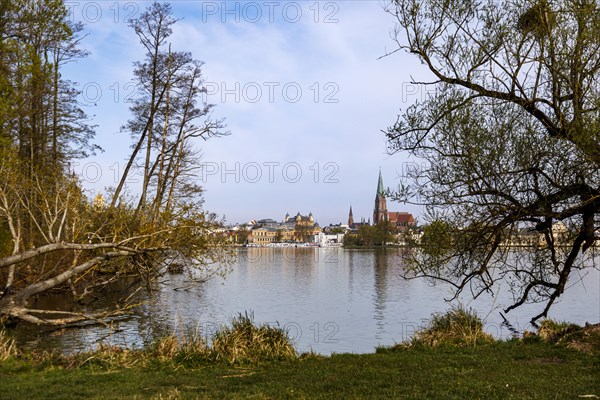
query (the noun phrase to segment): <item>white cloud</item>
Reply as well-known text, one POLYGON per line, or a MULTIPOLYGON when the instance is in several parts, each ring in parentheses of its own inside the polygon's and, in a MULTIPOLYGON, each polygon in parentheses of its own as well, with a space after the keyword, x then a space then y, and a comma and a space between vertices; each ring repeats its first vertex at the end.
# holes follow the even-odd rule
MULTIPOLYGON (((357 218, 371 216, 378 170, 381 166, 387 186, 395 186, 405 158, 400 155, 391 157, 386 154, 385 137, 380 131, 393 123, 401 107, 415 98, 402 96, 411 75, 421 80, 420 65, 413 57, 402 53, 378 60, 389 49, 395 47, 388 34, 395 23, 377 2, 351 1, 338 2, 300 3, 303 8, 302 20, 294 24, 275 14, 271 23, 266 12, 258 23, 250 23, 241 16, 238 23, 232 15, 222 21, 221 15, 203 15, 207 2, 172 2, 175 15, 184 18, 175 25, 172 41, 174 50, 191 51, 194 57, 205 62, 204 75, 216 91, 208 100, 216 104, 215 117, 226 117, 231 136, 200 143, 204 161, 231 169, 240 164, 239 183, 234 173, 206 177, 206 209, 225 215, 232 222, 266 217, 281 218, 280 214, 311 211, 322 224, 345 221, 351 203, 357 218), (278 168, 296 162, 304 174, 298 183, 290 183, 277 171, 279 177, 271 182, 266 178, 268 162, 279 162, 278 168), (263 179, 253 184, 242 176, 243 168, 252 162, 262 166, 263 179), (339 183, 327 183, 322 180, 335 169, 333 177, 339 183), (324 17, 335 11, 330 17, 338 19, 338 23, 323 23, 324 17), (301 88, 302 95, 298 102, 292 102, 296 88, 301 88), (315 23, 314 3, 319 5, 319 22, 315 23), (327 162, 335 163, 334 169, 324 169, 327 162), (315 183, 315 169, 318 164, 319 176, 315 183), (330 3, 340 7, 324 9, 330 3)), ((105 86, 120 82, 122 86, 132 75, 131 61, 144 57, 135 35, 124 23, 90 26, 90 35, 83 44, 93 51, 91 59, 71 69, 80 82, 91 75, 105 86)), ((115 130, 128 119, 127 103, 103 101, 97 112, 99 143, 109 144, 108 152, 98 159, 110 165, 111 159, 121 162, 127 153, 130 141, 127 135, 116 135, 115 130)), ((401 205, 390 205, 389 209, 403 209, 401 205)))

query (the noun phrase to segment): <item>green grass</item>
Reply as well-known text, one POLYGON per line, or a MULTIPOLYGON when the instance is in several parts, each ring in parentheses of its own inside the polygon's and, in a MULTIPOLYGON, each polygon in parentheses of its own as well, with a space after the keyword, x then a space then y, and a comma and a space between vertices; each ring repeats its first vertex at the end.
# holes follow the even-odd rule
POLYGON ((111 368, 91 363, 72 369, 51 365, 39 365, 26 360, 12 359, 0 363, 1 399, 33 398, 38 399, 107 399, 128 398, 183 399, 224 398, 277 399, 281 398, 382 399, 395 398, 418 399, 564 399, 587 395, 600 396, 600 358, 575 350, 541 341, 526 343, 517 340, 472 347, 442 346, 435 347, 417 346, 406 349, 380 349, 376 354, 358 355, 345 354, 328 357, 307 356, 292 360, 271 361, 242 366, 216 362, 189 368, 172 361, 156 361, 147 365, 127 368, 111 368))
POLYGON ((102 345, 96 351, 69 356, 16 352, 12 341, 0 330, 0 399, 121 399, 211 399, 216 398, 247 399, 339 399, 545 399, 600 398, 600 325, 582 327, 550 321, 543 324, 538 335, 530 335, 522 340, 495 341, 483 333, 481 320, 472 312, 453 308, 445 314, 435 314, 429 325, 410 342, 363 355, 343 354, 326 357, 309 354, 298 356, 290 343, 286 332, 277 327, 257 326, 248 314, 233 318, 231 326, 221 328, 210 347, 194 332, 182 338, 171 334, 161 338, 145 349, 134 350, 102 345))

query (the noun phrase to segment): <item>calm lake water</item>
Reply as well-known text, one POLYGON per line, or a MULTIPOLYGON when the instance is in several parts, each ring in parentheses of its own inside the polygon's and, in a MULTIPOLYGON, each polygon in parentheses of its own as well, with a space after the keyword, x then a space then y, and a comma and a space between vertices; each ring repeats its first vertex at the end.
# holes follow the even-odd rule
MULTIPOLYGON (((401 261, 402 249, 388 249, 384 251, 331 248, 241 248, 238 253, 237 261, 225 280, 218 277, 190 288, 184 274, 168 275, 165 282, 151 295, 139 295, 140 306, 136 317, 119 323, 112 329, 97 327, 41 332, 24 324, 14 331, 19 345, 27 348, 50 349, 71 352, 92 348, 100 342, 140 348, 154 337, 164 332, 194 331, 209 339, 217 327, 228 322, 239 313, 252 312, 257 323, 277 324, 287 329, 299 352, 314 351, 323 354, 348 352, 357 353, 372 353, 378 345, 391 345, 408 339, 430 319, 432 313, 445 311, 453 305, 443 300, 450 297, 450 289, 444 285, 432 285, 424 279, 406 280, 401 277, 405 271, 401 261)), ((574 281, 551 311, 550 318, 583 324, 587 321, 595 323, 600 321, 600 271, 592 268, 578 282, 574 281)), ((510 294, 500 291, 493 297, 486 295, 474 302, 465 296, 460 300, 464 307, 473 308, 486 322, 486 331, 498 337, 508 337, 512 334, 503 323, 499 312, 513 300, 510 294)), ((530 305, 512 311, 505 315, 516 330, 533 329, 527 321, 541 310, 541 305, 530 305)), ((121 288, 92 304, 98 309, 123 293, 121 288)))

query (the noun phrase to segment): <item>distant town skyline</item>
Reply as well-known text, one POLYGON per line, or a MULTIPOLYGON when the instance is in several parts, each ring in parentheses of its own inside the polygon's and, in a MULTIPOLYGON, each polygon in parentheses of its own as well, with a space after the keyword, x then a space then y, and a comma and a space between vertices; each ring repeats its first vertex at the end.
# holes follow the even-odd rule
MULTIPOLYGON (((213 118, 224 118, 231 135, 198 143, 204 167, 197 172, 197 182, 204 187, 205 209, 225 218, 228 223, 244 222, 253 218, 280 218, 287 212, 313 213, 321 225, 344 222, 352 204, 355 220, 372 217, 373 192, 380 166, 386 187, 395 188, 414 162, 402 154, 389 156, 383 131, 395 122, 400 111, 427 95, 425 89, 411 83, 411 78, 419 81, 428 79, 416 58, 402 52, 380 58, 397 48, 390 36, 395 19, 385 12, 381 3, 358 1, 328 2, 217 2, 173 1, 173 13, 179 19, 170 38, 173 50, 191 52, 194 58, 205 61, 203 69, 207 91, 204 101, 215 104, 213 118)), ((130 150, 131 138, 119 129, 130 117, 130 99, 138 94, 132 82, 134 62, 144 60, 144 51, 132 29, 127 26, 127 19, 139 15, 151 2, 82 2, 67 2, 71 20, 84 23, 86 35, 80 46, 91 53, 87 58, 68 64, 64 76, 76 82, 84 94, 82 101, 97 128, 96 142, 106 151, 72 165, 81 178, 91 197, 115 184, 130 150)), ((394 204, 390 209, 407 211, 418 217, 422 211, 416 206, 394 204)), ((131 174, 127 188, 132 195, 137 194, 140 175, 131 174)))
MULTIPOLYGON (((294 216, 298 214, 303 215, 314 215, 316 222, 323 227, 339 224, 344 225, 348 223, 350 213, 352 213, 352 217, 355 222, 371 223, 375 224, 380 221, 374 218, 374 212, 380 212, 376 207, 381 204, 382 199, 384 204, 389 200, 384 193, 386 187, 383 183, 382 173, 380 169, 378 175, 376 190, 373 190, 373 199, 370 212, 366 212, 365 215, 360 215, 355 212, 352 204, 348 205, 345 219, 338 221, 329 221, 326 223, 320 223, 319 216, 309 209, 301 209, 296 211, 290 210, 285 211, 276 215, 256 216, 251 217, 243 221, 233 221, 227 220, 227 225, 239 225, 254 221, 272 219, 278 222, 285 221, 287 216, 294 216)), ((393 222, 396 223, 397 214, 404 212, 402 211, 388 212, 394 218, 393 222)), ((400 209, 403 207, 397 203, 391 203, 393 209, 400 209)), ((384 209, 387 218, 388 209, 384 209)))

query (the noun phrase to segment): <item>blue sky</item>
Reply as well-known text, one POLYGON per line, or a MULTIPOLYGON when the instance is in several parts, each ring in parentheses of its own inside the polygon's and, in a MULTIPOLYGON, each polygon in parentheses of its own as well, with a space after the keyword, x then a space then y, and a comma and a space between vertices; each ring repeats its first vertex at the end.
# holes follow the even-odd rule
MULTIPOLYGON (((205 189, 205 208, 225 217, 230 223, 266 218, 281 220, 286 213, 312 213, 321 225, 346 221, 349 207, 353 207, 355 219, 371 218, 379 168, 388 187, 395 187, 413 162, 404 154, 388 155, 383 130, 394 122, 399 112, 427 94, 410 84, 411 78, 426 79, 424 67, 412 56, 402 52, 382 59, 377 58, 396 48, 391 36, 395 19, 384 11, 385 3, 377 1, 244 1, 176 1, 171 2, 177 21, 171 40, 173 50, 190 51, 195 58, 205 62, 204 74, 209 92, 207 102, 216 104, 213 117, 224 118, 231 136, 198 142, 205 168, 197 178, 205 189)), ((150 2, 112 1, 67 1, 72 20, 84 22, 87 35, 81 45, 91 52, 90 56, 68 66, 64 76, 79 83, 87 110, 97 127, 97 142, 106 152, 79 162, 75 167, 92 194, 114 185, 120 168, 124 167, 132 140, 119 129, 129 117, 127 98, 135 93, 131 63, 143 59, 144 53, 133 31, 127 26, 126 18, 138 15, 150 2)), ((418 207, 387 202, 389 210, 421 213, 418 207)), ((133 176, 127 188, 134 193, 138 190, 133 176)))

